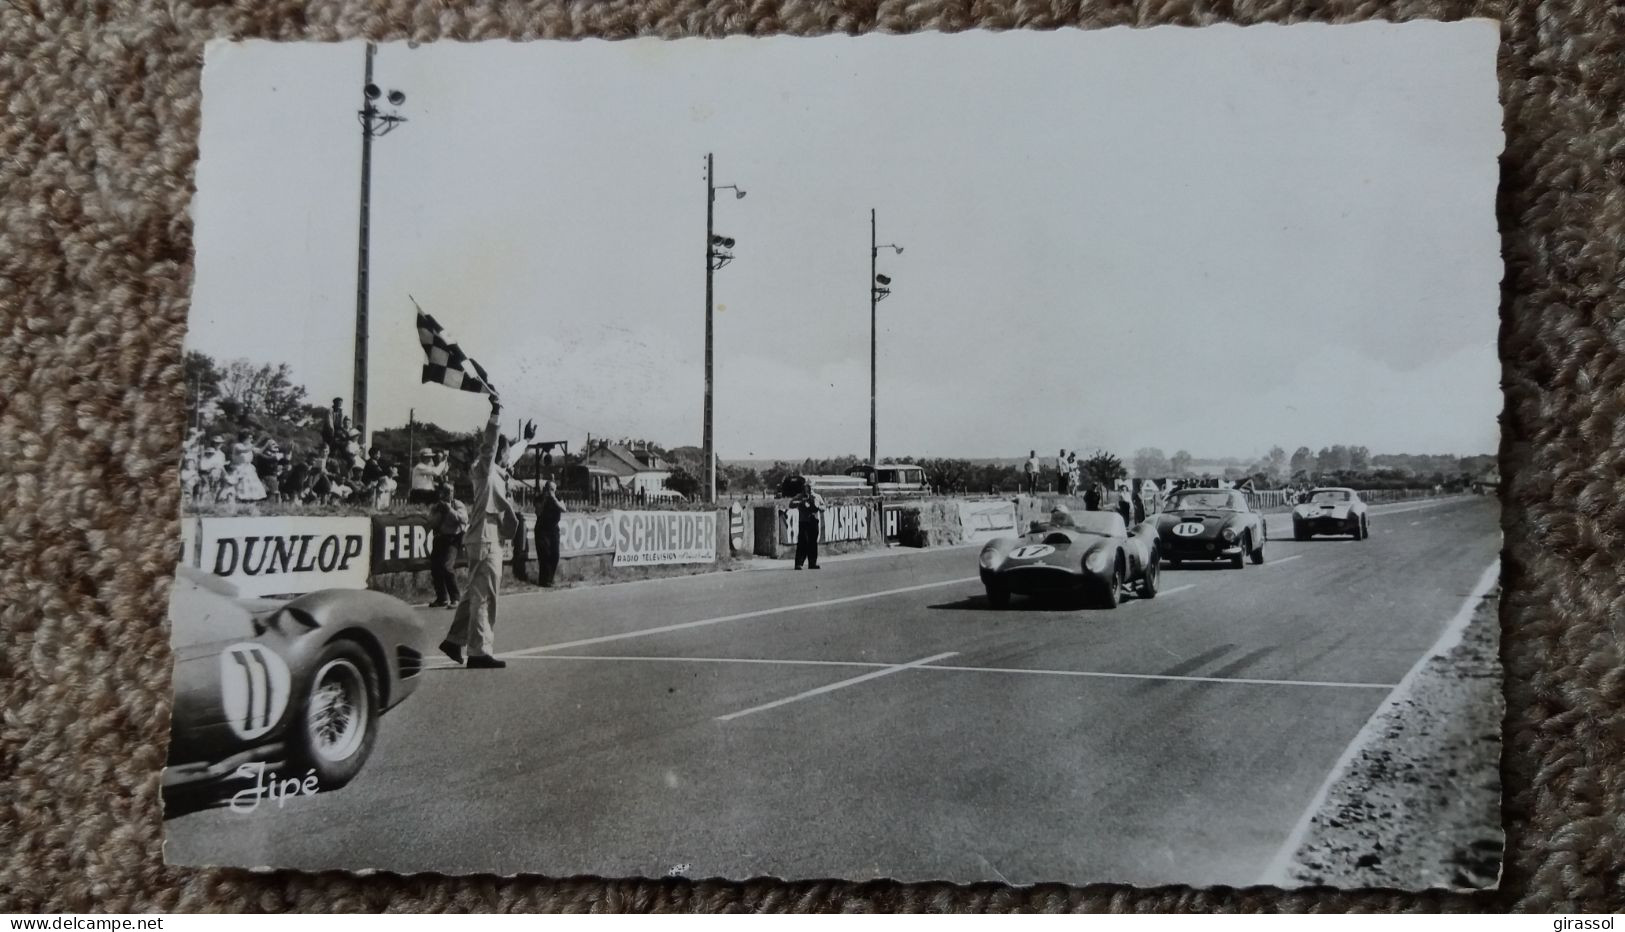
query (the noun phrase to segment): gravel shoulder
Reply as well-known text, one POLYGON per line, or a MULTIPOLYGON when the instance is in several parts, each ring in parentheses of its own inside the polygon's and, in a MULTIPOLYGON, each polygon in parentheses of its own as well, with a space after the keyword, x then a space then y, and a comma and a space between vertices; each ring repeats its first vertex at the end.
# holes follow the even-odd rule
POLYGON ((1368 739, 1333 783, 1285 871, 1287 885, 1469 890, 1490 889, 1498 885, 1504 841, 1501 816, 1500 755, 1504 706, 1499 649, 1498 588, 1480 602, 1456 646, 1428 661, 1406 687, 1381 708, 1366 733, 1368 739))

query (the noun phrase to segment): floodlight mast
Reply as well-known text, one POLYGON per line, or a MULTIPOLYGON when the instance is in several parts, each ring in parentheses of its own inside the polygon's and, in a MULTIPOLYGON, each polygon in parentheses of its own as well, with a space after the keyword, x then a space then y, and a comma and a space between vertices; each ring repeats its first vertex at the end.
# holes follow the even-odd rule
POLYGON ((395 112, 382 112, 375 104, 383 96, 391 106, 400 107, 407 99, 403 91, 392 89, 385 93, 373 80, 373 69, 376 46, 369 41, 365 49, 363 100, 358 116, 362 130, 357 282, 352 409, 352 425, 361 435, 366 446, 373 446, 367 431, 368 417, 368 365, 370 266, 370 206, 372 139, 388 134, 407 119, 395 112))
POLYGON ((736 185, 718 185, 714 183, 714 156, 708 152, 706 160, 707 209, 706 232, 705 343, 704 355, 705 385, 702 437, 703 455, 706 461, 706 502, 715 503, 717 484, 713 424, 714 354, 714 272, 732 262, 734 257, 731 251, 735 244, 734 238, 717 235, 714 229, 714 207, 717 190, 733 189, 736 200, 743 199, 747 193, 736 185))
POLYGON ((871 263, 869 289, 871 301, 871 375, 870 436, 870 479, 872 488, 878 492, 877 401, 877 304, 891 293, 891 277, 878 273, 877 264, 878 251, 883 248, 892 249, 898 255, 903 254, 903 246, 894 243, 878 244, 876 234, 876 210, 871 208, 871 263))

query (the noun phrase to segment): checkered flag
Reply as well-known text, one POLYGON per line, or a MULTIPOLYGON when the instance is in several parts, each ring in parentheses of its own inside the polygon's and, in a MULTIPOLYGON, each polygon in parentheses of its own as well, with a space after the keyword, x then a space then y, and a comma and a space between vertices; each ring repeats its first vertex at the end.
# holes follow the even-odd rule
POLYGON ((422 370, 422 382, 438 384, 463 391, 483 393, 495 398, 497 393, 486 372, 479 363, 465 354, 431 315, 424 312, 413 298, 417 314, 417 329, 426 360, 422 370))

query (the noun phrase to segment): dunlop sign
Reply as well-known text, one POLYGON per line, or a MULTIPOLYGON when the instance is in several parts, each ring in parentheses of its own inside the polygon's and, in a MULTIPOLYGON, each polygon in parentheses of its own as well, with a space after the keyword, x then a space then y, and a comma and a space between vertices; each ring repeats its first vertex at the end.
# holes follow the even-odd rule
POLYGON ((610 517, 614 532, 614 566, 702 563, 714 562, 717 558, 717 511, 698 512, 661 511, 657 512, 612 511, 610 517))
POLYGON ((200 518, 198 534, 198 567, 224 579, 242 595, 300 594, 328 588, 365 589, 370 567, 370 520, 364 517, 281 517, 200 518))
MULTIPOLYGON (((869 536, 869 521, 870 509, 865 505, 838 505, 826 507, 821 516, 819 543, 862 540, 867 540, 869 536)), ((780 542, 785 545, 795 545, 799 539, 799 517, 795 510, 780 514, 780 542)))

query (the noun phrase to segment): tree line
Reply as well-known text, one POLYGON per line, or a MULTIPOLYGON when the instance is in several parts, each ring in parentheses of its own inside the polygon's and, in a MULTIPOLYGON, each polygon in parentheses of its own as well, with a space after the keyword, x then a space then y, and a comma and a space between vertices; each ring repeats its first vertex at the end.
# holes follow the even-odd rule
MULTIPOLYGON (((1259 459, 1199 459, 1183 448, 1170 455, 1155 447, 1138 448, 1126 462, 1109 451, 1095 450, 1080 459, 1083 480, 1108 485, 1129 477, 1252 480, 1259 489, 1320 483, 1386 490, 1423 485, 1462 489, 1495 468, 1494 456, 1374 454, 1365 446, 1337 444, 1315 450, 1301 445, 1291 453, 1276 445, 1259 459)), ((288 364, 256 364, 240 359, 219 362, 203 352, 188 351, 184 358, 189 427, 207 436, 218 435, 234 438, 241 429, 276 440, 284 450, 303 452, 319 447, 326 404, 311 402, 304 387, 292 381, 288 364)), ((447 451, 454 477, 464 477, 478 455, 478 431, 450 431, 427 421, 373 431, 372 444, 405 480, 415 451, 428 446, 447 451)), ((891 462, 921 466, 932 488, 947 492, 1013 493, 1022 487, 1024 458, 1002 460, 901 456, 891 462)), ((718 468, 718 491, 745 494, 776 492, 790 475, 842 475, 868 461, 854 454, 778 461, 764 468, 726 462, 718 468)), ((705 481, 704 452, 697 446, 666 447, 656 442, 632 441, 645 444, 672 467, 666 486, 690 498, 698 497, 705 481)), ((1040 457, 1040 485, 1055 488, 1058 479, 1054 456, 1040 457)), ((525 457, 514 465, 517 476, 529 477, 536 467, 525 457)), ((573 451, 568 462, 581 463, 586 451, 573 451)), ((569 465, 556 453, 555 469, 569 465)))

